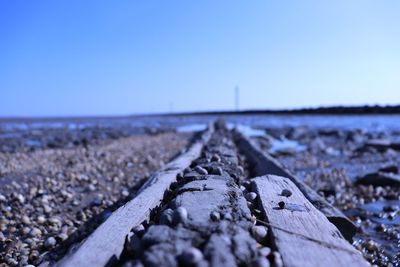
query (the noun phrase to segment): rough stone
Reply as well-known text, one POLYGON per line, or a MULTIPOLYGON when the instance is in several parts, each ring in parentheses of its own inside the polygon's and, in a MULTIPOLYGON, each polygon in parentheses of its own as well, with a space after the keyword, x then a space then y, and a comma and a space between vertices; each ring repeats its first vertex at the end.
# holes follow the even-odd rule
POLYGON ((200 166, 196 166, 194 169, 195 171, 202 175, 207 175, 208 173, 208 171, 204 168, 200 166))
POLYGON ((163 224, 168 225, 172 225, 174 216, 174 211, 171 209, 167 209, 163 211, 160 217, 160 223, 163 224))
POLYGON ((263 226, 256 225, 252 227, 251 231, 253 236, 258 243, 264 244, 266 240, 266 238, 268 234, 268 230, 267 228, 263 226))
POLYGON ((180 255, 180 259, 183 265, 186 266, 196 265, 199 262, 203 260, 203 256, 202 252, 199 249, 192 247, 189 248, 184 250, 182 254, 180 255))
POLYGON ((257 194, 254 192, 250 192, 245 195, 247 196, 245 196, 248 201, 252 202, 257 198, 257 194))
POLYGON ((291 191, 287 189, 283 189, 281 195, 282 196, 289 197, 293 194, 292 193, 291 191))
POLYGON ((55 238, 54 237, 50 237, 46 239, 44 245, 46 246, 44 247, 51 248, 55 246, 57 242, 55 238))
POLYGON ((182 207, 179 207, 174 211, 173 216, 173 220, 175 224, 182 223, 186 223, 188 219, 188 212, 186 208, 182 207))

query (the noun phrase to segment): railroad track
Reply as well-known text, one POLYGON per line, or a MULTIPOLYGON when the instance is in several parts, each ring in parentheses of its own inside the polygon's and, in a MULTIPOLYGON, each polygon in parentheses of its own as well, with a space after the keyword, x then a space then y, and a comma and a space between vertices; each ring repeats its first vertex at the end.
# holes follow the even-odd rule
POLYGON ((370 266, 357 250, 348 242, 355 233, 354 225, 341 213, 285 169, 271 157, 260 150, 255 142, 234 131, 229 131, 222 122, 217 122, 207 129, 195 143, 177 158, 165 166, 145 183, 134 198, 118 209, 84 241, 74 247, 59 262, 43 262, 41 266, 58 266, 67 267, 90 266, 272 266, 370 266))

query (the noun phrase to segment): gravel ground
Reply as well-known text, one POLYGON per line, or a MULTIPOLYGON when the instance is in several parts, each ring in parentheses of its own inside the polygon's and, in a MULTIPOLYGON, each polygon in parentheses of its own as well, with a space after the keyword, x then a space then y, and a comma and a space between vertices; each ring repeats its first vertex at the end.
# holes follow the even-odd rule
POLYGON ((189 144, 192 134, 180 134, 172 132, 147 135, 148 134, 107 138, 103 138, 97 142, 80 142, 76 143, 64 142, 57 146, 46 146, 33 149, 14 149, 10 151, 10 147, 0 152, 0 225, 0 266, 24 266, 28 264, 36 264, 51 251, 63 251, 72 243, 83 238, 108 216, 113 209, 125 199, 130 197, 143 179, 147 177, 176 155, 189 144))

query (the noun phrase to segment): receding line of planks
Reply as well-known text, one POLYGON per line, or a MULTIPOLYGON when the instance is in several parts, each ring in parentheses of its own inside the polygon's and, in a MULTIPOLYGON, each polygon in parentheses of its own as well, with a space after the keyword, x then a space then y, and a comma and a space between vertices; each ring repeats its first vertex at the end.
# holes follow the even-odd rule
POLYGON ((188 150, 166 165, 159 171, 150 177, 148 181, 140 188, 137 196, 119 208, 86 239, 77 248, 73 249, 54 266, 72 267, 83 266, 90 266, 94 267, 111 265, 118 260, 123 250, 126 237, 132 229, 149 219, 151 211, 161 204, 163 199, 164 193, 176 179, 177 175, 190 165, 192 161, 196 159, 200 156, 204 146, 209 140, 215 130, 211 124, 198 141, 191 145, 188 150))
MULTIPOLYGON (((284 266, 347 266, 370 266, 359 252, 346 241, 343 236, 350 240, 354 232, 354 225, 339 211, 333 207, 315 192, 300 182, 269 155, 262 152, 253 141, 236 132, 236 138, 242 153, 244 153, 255 168, 256 175, 261 176, 251 179, 253 189, 258 195, 258 202, 266 220, 260 222, 270 227, 274 246, 281 253, 284 266), (291 211, 287 209, 277 210, 277 203, 283 199, 279 194, 283 187, 289 189, 294 193, 290 198, 290 202, 303 205, 307 208, 307 212, 291 211)), ((189 149, 152 176, 141 188, 137 196, 118 209, 85 240, 79 245, 74 248, 55 265, 64 267, 89 266, 106 266, 116 262, 121 255, 126 237, 132 229, 149 219, 151 211, 161 204, 165 192, 176 179, 177 175, 190 165, 192 161, 200 156, 203 148, 207 143, 215 130, 211 124, 198 141, 193 144, 189 149)), ((50 264, 45 262, 40 266, 46 266, 50 264)))

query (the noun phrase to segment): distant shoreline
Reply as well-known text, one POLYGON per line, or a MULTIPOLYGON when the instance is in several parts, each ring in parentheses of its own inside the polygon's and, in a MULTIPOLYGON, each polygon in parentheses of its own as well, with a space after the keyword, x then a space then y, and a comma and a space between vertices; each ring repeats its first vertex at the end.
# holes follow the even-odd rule
POLYGON ((0 116, 0 122, 11 121, 38 120, 72 120, 103 119, 118 118, 141 117, 172 116, 196 116, 219 115, 400 115, 400 105, 388 106, 382 106, 376 105, 374 106, 337 106, 325 107, 309 108, 287 109, 276 109, 278 110, 266 109, 243 110, 237 111, 230 110, 222 111, 210 111, 188 112, 165 113, 143 114, 117 115, 109 115, 89 116, 85 115, 79 116, 37 116, 32 117, 22 116, 20 117, 16 116, 4 117, 0 116))
POLYGON ((178 116, 205 115, 272 115, 337 115, 381 115, 400 114, 400 105, 392 106, 354 106, 346 107, 340 106, 324 107, 310 108, 288 109, 271 110, 271 109, 250 110, 232 111, 218 111, 196 112, 169 113, 167 114, 157 114, 163 116, 167 116, 171 115, 178 116))

